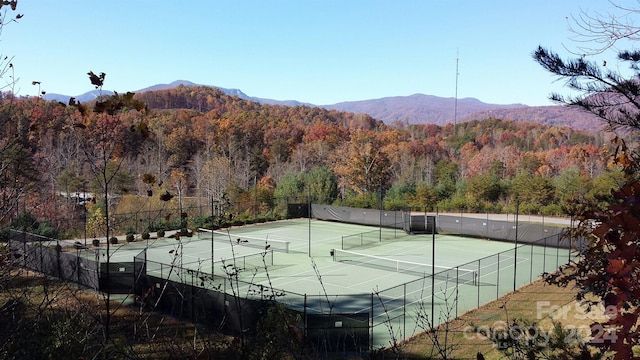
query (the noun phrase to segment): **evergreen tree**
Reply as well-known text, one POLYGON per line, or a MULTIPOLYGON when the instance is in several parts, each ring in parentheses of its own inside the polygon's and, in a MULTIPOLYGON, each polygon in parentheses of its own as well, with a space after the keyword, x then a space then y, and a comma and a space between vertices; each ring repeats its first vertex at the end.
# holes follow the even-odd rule
MULTIPOLYGON (((559 272, 547 276, 546 280, 550 283, 566 286, 575 284, 579 289, 577 300, 589 304, 589 309, 600 306, 607 310, 607 320, 595 321, 591 327, 593 336, 590 343, 600 349, 602 353, 614 352, 614 359, 639 359, 637 349, 640 339, 638 324, 640 320, 640 272, 637 265, 640 261, 640 212, 638 199, 640 188, 637 172, 640 165, 637 149, 628 148, 623 141, 616 139, 617 148, 613 158, 614 162, 623 168, 626 175, 625 182, 614 193, 610 205, 603 211, 598 204, 576 204, 580 225, 573 231, 571 239, 588 239, 589 242, 583 250, 583 259, 575 264, 563 266, 559 272)), ((633 25, 633 19, 640 14, 640 8, 624 8, 612 3, 621 15, 594 16, 584 12, 577 19, 577 28, 583 32, 577 34, 591 41, 586 44, 603 44, 595 48, 580 48, 577 56, 564 61, 558 54, 539 46, 533 54, 534 59, 547 70, 565 80, 568 87, 579 94, 572 96, 552 94, 550 99, 587 111, 599 117, 613 130, 623 129, 628 132, 637 132, 640 128, 640 54, 632 44, 639 39, 640 28, 633 25), (630 45, 632 50, 617 50, 617 59, 622 64, 627 64, 627 68, 601 60, 602 54, 618 48, 619 44, 630 45), (599 57, 599 61, 591 60, 595 55, 599 57)), ((571 187, 571 181, 560 181, 566 187, 571 187)))

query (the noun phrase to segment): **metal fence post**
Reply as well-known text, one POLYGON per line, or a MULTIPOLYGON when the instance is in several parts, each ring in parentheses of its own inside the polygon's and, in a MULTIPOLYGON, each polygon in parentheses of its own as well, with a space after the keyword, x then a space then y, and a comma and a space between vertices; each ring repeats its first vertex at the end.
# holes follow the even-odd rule
POLYGON ((530 279, 529 283, 532 283, 533 269, 533 253, 534 245, 530 245, 530 250, 531 248, 530 255, 530 279))
POLYGON ((79 253, 80 255, 80 249, 78 248, 76 252, 76 273, 77 283, 80 283, 80 273, 81 265, 80 258, 79 253))
POLYGON ((546 256, 547 242, 547 238, 544 238, 543 253, 543 272, 546 272, 546 256))
POLYGON ((477 286, 477 307, 480 307, 480 281, 481 273, 480 275, 481 263, 479 258, 478 260, 478 268, 477 275, 478 279, 476 280, 478 281, 477 286))
POLYGON ((459 286, 460 282, 459 275, 459 266, 457 266, 456 269, 456 279, 455 290, 456 294, 455 301, 455 309, 456 319, 458 316, 458 310, 459 290, 459 286))
POLYGON ((571 260, 572 246, 574 242, 573 240, 573 236, 571 236, 569 243, 568 249, 567 260, 566 264, 570 264, 571 260))
POLYGON ((308 326, 307 299, 307 295, 305 292, 303 299, 303 316, 304 332, 304 336, 306 340, 308 337, 308 326))
POLYGON ((557 240, 556 253, 556 270, 559 266, 559 261, 560 255, 559 251, 560 245, 560 238, 559 236, 557 240))
POLYGON ((194 272, 192 272, 191 275, 191 285, 190 289, 191 305, 191 320, 195 322, 196 322, 195 309, 195 296, 194 291, 195 293, 194 282, 194 272))
POLYGON ((499 297, 499 293, 500 275, 499 277, 500 271, 500 253, 498 253, 497 256, 497 263, 496 282, 496 299, 500 298, 499 297))
POLYGON ((519 218, 518 220, 519 214, 519 200, 517 200, 516 205, 515 226, 515 232, 514 253, 514 272, 513 277, 514 275, 513 284, 513 291, 516 291, 517 287, 517 266, 518 258, 517 254, 518 248, 518 236, 519 218))
POLYGON ((407 293, 407 283, 405 282, 403 286, 403 333, 404 338, 407 338, 406 327, 406 309, 407 301, 406 297, 407 293))
POLYGON ((374 293, 371 293, 370 314, 370 322, 369 329, 370 339, 369 350, 373 352, 374 335, 373 337, 374 330, 373 332, 374 322, 374 293))

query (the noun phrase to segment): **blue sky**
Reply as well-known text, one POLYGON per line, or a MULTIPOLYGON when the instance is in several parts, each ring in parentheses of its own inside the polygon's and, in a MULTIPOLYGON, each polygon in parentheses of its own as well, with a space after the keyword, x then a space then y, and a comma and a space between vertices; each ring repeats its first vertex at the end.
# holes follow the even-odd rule
POLYGON ((75 96, 93 89, 85 73, 90 71, 107 73, 104 88, 121 92, 137 90, 152 85, 180 80, 241 90, 250 96, 282 100, 296 100, 321 105, 391 96, 406 96, 417 93, 447 97, 456 96, 456 66, 458 62, 458 98, 473 97, 487 103, 506 104, 549 105, 548 94, 553 91, 564 91, 562 85, 532 60, 531 54, 539 44, 568 55, 562 44, 571 46, 567 17, 579 14, 580 10, 607 12, 610 5, 604 0, 479 1, 411 0, 295 0, 225 1, 203 0, 177 1, 160 0, 108 1, 68 0, 20 0, 17 12, 25 15, 19 22, 6 25, 0 37, 0 54, 12 56, 18 82, 16 92, 20 95, 36 95, 37 89, 31 81, 40 81, 43 91, 75 96))

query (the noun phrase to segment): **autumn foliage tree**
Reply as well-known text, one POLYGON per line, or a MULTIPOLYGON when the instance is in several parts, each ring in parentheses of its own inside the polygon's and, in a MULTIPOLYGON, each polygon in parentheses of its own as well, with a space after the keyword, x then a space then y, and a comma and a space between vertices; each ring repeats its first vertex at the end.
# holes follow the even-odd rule
MULTIPOLYGON (((589 197, 599 197, 610 192, 604 174, 616 169, 608 167, 607 158, 612 149, 605 134, 584 132, 572 129, 499 119, 487 119, 457 124, 457 136, 451 137, 451 126, 442 127, 430 124, 385 124, 367 116, 306 106, 288 106, 261 104, 227 95, 218 89, 202 86, 179 86, 175 88, 134 94, 133 99, 148 103, 153 112, 139 111, 127 105, 130 94, 121 94, 98 106, 98 110, 123 107, 112 113, 94 113, 92 103, 68 105, 33 97, 0 99, 0 110, 15 119, 0 130, 6 139, 19 139, 28 146, 22 148, 39 162, 34 164, 35 174, 48 186, 31 186, 27 192, 8 179, 0 191, 18 190, 21 204, 40 204, 26 208, 38 218, 52 217, 62 237, 76 236, 83 232, 83 208, 60 194, 87 191, 100 192, 100 182, 91 174, 84 148, 93 160, 98 155, 90 137, 101 135, 99 128, 109 122, 120 128, 106 129, 103 135, 111 135, 114 157, 106 169, 114 176, 110 183, 110 195, 129 195, 128 199, 143 197, 152 189, 141 181, 143 173, 153 174, 166 187, 151 193, 176 192, 169 184, 171 171, 178 170, 185 174, 184 195, 185 205, 202 207, 227 195, 234 206, 227 208, 236 216, 242 213, 254 216, 256 190, 261 179, 269 176, 277 186, 291 173, 305 183, 297 197, 327 202, 339 201, 344 205, 378 207, 381 189, 383 204, 396 207, 402 204, 445 211, 507 211, 517 191, 523 210, 553 216, 562 212, 555 179, 569 168, 590 180, 582 182, 589 197), (522 170, 540 185, 540 194, 534 194, 524 178, 516 180, 522 170), (503 164, 497 173, 492 170, 492 164, 503 164), (308 174, 322 174, 323 180, 308 174)), ((12 201, 6 202, 10 221, 17 216, 15 196, 10 196, 12 201)), ((268 209, 269 214, 283 215, 281 210, 268 209)), ((123 206, 120 210, 135 211, 135 206, 123 206)), ((187 225, 195 225, 196 217, 190 216, 187 225)), ((123 222, 119 230, 135 227, 123 222)), ((148 203, 137 208, 155 210, 148 203)), ((178 207, 177 198, 167 206, 178 207)))
POLYGON ((387 156, 382 150, 382 144, 378 139, 375 133, 362 131, 358 131, 352 136, 350 147, 339 153, 340 159, 336 162, 335 171, 343 182, 361 194, 387 190, 390 185, 389 181, 390 177, 390 162, 387 156))
MULTIPOLYGON (((575 264, 562 267, 560 272, 546 276, 548 282, 565 286, 574 281, 578 289, 577 299, 589 305, 589 310, 599 306, 609 316, 603 321, 597 321, 591 326, 592 336, 590 343, 605 352, 614 352, 614 359, 640 359, 637 347, 640 341, 640 184, 638 180, 639 161, 637 148, 629 148, 623 140, 615 139, 616 150, 613 155, 614 162, 625 170, 626 177, 624 183, 612 193, 613 197, 609 205, 603 211, 584 202, 576 204, 580 224, 571 238, 584 240, 583 259, 575 264)), ((613 10, 617 10, 618 15, 599 16, 584 12, 575 19, 575 30, 580 37, 587 40, 574 57, 564 61, 557 53, 539 46, 533 53, 534 59, 545 69, 565 80, 568 87, 579 94, 574 96, 551 94, 552 99, 594 114, 607 123, 610 129, 636 133, 640 128, 640 52, 633 47, 633 42, 640 40, 638 27, 633 25, 633 19, 640 14, 640 9, 624 7, 612 2, 613 10), (589 59, 614 49, 620 64, 615 65, 610 62, 589 59), (631 44, 632 50, 617 50, 617 45, 622 44, 631 44), (628 65, 624 72, 621 65, 628 65)))
POLYGON ((627 173, 627 180, 620 188, 613 192, 613 198, 609 206, 604 210, 583 204, 576 217, 580 224, 571 234, 571 239, 578 239, 583 246, 583 259, 576 263, 562 266, 558 272, 546 275, 546 282, 566 286, 575 283, 578 290, 576 299, 588 305, 587 311, 598 310, 603 311, 607 318, 602 321, 595 321, 591 326, 592 337, 589 344, 601 349, 602 353, 615 352, 614 359, 640 359, 635 351, 640 341, 640 184, 636 176, 640 164, 632 160, 624 150, 614 158, 617 162, 624 165, 627 173))

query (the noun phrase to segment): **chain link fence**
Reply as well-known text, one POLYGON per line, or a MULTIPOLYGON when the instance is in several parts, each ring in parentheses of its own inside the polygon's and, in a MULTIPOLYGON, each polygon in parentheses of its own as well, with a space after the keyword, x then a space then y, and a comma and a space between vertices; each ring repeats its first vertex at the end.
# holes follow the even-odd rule
MULTIPOLYGON (((293 314, 296 322, 291 325, 293 330, 303 334, 319 353, 362 354, 393 344, 424 331, 424 319, 429 318, 434 326, 439 325, 434 314, 441 314, 453 308, 453 317, 492 301, 537 279, 545 272, 553 272, 561 265, 576 259, 583 245, 581 239, 564 238, 560 228, 542 224, 519 224, 506 221, 490 221, 440 214, 437 218, 436 230, 455 234, 494 238, 514 242, 514 248, 403 284, 369 293, 355 294, 325 294, 319 295, 301 294, 242 281, 232 276, 219 276, 170 264, 148 261, 144 250, 131 262, 111 264, 110 279, 104 280, 105 264, 101 264, 99 250, 89 249, 76 243, 76 252, 62 252, 59 241, 17 231, 10 231, 10 246, 23 267, 91 288, 120 293, 133 291, 137 300, 172 315, 240 333, 254 326, 264 309, 275 304, 282 304, 293 314), (470 268, 474 276, 473 282, 469 278, 470 268)), ((390 219, 389 224, 396 229, 401 212, 377 212, 370 209, 351 209, 350 219, 390 219)), ((329 210, 322 204, 324 212, 345 215, 342 208, 329 210)), ((131 218, 132 223, 140 222, 139 218, 131 218)), ((425 219, 424 224, 433 224, 431 220, 425 219)), ((316 215, 314 203, 311 214, 316 215)))

